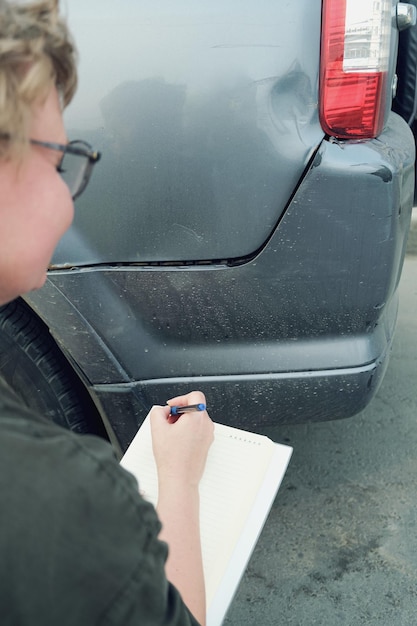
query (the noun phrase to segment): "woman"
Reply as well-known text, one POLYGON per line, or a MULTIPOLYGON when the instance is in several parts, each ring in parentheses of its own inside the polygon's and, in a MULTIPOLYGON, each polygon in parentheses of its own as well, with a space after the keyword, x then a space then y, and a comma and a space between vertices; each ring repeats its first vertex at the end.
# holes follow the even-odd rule
MULTIPOLYGON (((200 541, 198 487, 213 436, 213 424, 205 411, 186 414, 173 424, 168 420, 169 406, 155 407, 151 410, 153 444, 159 479, 158 521, 154 508, 139 496, 135 480, 120 468, 108 443, 90 436, 81 437, 57 427, 20 404, 5 383, 0 380, 0 494, 2 505, 0 541, 0 623, 5 624, 79 625, 102 624, 188 624, 205 623, 205 600, 200 541)), ((98 154, 89 149, 79 152, 79 176, 69 184, 61 176, 61 160, 68 149, 61 108, 69 103, 76 88, 75 50, 64 22, 58 16, 58 0, 44 0, 28 4, 0 0, 0 305, 21 295, 43 285, 54 247, 73 219, 73 198, 84 189, 98 154)), ((199 391, 172 399, 175 404, 192 404, 206 401, 199 391)))

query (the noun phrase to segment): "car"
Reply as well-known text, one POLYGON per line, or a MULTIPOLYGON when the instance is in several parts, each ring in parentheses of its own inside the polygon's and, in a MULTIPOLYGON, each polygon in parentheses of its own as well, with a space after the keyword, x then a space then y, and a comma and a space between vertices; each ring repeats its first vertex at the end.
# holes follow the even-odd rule
POLYGON ((415 6, 393 0, 329 0, 209 2, 70 0, 67 16, 79 49, 80 89, 65 115, 69 139, 83 139, 103 153, 88 188, 77 201, 74 223, 55 251, 45 287, 0 309, 0 372, 25 402, 74 431, 105 436, 123 453, 152 404, 163 404, 172 396, 198 388, 206 394, 210 414, 216 421, 261 432, 269 425, 345 418, 355 415, 371 401, 385 374, 396 323, 398 290, 414 198, 415 40, 415 6))

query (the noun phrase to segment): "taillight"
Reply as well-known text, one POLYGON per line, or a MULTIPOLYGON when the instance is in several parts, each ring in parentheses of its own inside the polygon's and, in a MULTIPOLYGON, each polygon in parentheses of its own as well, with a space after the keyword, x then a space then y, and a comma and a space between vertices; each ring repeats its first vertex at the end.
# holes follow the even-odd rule
POLYGON ((392 18, 392 0, 323 0, 320 84, 320 119, 323 130, 329 135, 341 138, 371 138, 380 134, 383 125, 386 100, 392 18))

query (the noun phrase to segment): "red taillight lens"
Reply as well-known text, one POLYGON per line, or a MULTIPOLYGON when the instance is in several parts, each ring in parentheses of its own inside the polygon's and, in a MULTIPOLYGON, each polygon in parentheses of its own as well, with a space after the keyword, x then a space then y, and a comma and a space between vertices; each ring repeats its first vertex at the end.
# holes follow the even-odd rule
POLYGON ((392 14, 392 0, 323 0, 320 84, 320 119, 322 127, 327 134, 341 138, 373 138, 381 132, 384 121, 387 87, 386 83, 389 63, 392 14))

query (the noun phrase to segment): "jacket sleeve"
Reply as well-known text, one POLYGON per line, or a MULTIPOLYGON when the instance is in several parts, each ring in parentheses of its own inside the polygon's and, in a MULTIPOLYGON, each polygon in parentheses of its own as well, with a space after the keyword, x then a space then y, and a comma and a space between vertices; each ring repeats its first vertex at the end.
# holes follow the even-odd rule
POLYGON ((1 587, 0 614, 11 619, 8 623, 30 624, 34 623, 67 625, 80 624, 126 626, 185 626, 197 624, 174 587, 167 582, 164 569, 168 549, 166 544, 158 540, 160 524, 154 508, 139 495, 135 478, 120 467, 108 443, 89 436, 77 436, 45 422, 33 422, 25 416, 14 415, 11 428, 0 430, 2 457, 0 464, 0 491, 2 498, 2 518, 0 580, 1 587))

